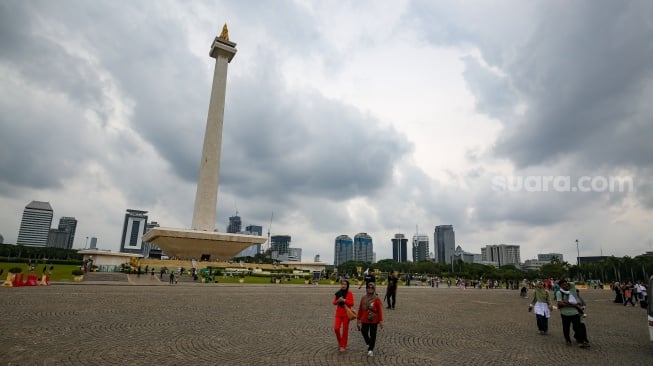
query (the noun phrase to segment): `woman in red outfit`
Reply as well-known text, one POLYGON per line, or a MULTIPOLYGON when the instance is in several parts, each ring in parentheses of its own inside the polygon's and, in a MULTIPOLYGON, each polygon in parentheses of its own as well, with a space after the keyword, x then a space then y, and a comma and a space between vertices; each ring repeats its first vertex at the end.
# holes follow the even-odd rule
POLYGON ((362 331, 365 342, 368 346, 368 356, 373 356, 373 351, 375 346, 377 330, 378 325, 382 330, 384 326, 383 319, 383 304, 380 298, 376 294, 374 282, 370 282, 366 290, 366 295, 361 299, 358 310, 357 317, 357 328, 362 331))
POLYGON ((341 280, 341 289, 336 293, 332 304, 336 305, 336 311, 335 316, 334 329, 339 346, 341 351, 345 351, 346 349, 348 338, 349 318, 345 307, 352 307, 354 304, 354 297, 351 291, 349 291, 349 282, 346 280, 341 280))

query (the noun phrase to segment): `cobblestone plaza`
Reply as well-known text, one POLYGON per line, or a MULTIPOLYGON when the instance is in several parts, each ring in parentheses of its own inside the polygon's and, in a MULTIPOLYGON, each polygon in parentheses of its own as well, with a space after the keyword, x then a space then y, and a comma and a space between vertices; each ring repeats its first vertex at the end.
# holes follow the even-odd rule
MULTIPOLYGON (((348 350, 339 353, 333 330, 334 306, 330 303, 337 286, 269 285, 241 285, 180 283, 173 286, 157 282, 156 286, 137 286, 126 284, 56 284, 46 287, 0 288, 0 305, 5 315, 0 323, 4 345, 0 350, 0 365, 349 365, 613 365, 618 364, 653 365, 653 344, 649 341, 644 308, 612 304, 613 293, 605 290, 587 290, 582 293, 588 303, 586 323, 592 347, 587 350, 564 345, 559 312, 554 311, 551 318, 549 335, 538 335, 533 313, 527 312, 528 300, 519 297, 518 291, 415 287, 400 287, 396 309, 384 313, 386 328, 379 333, 374 357, 368 357, 362 337, 351 323, 348 350)), ((352 286, 357 302, 364 292, 352 286)))

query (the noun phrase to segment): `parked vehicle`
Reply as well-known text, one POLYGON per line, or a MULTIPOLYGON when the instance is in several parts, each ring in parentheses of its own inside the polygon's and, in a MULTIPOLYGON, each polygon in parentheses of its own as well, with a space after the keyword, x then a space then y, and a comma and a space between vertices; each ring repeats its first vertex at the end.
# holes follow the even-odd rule
POLYGON ((653 341, 653 302, 651 298, 651 291, 653 291, 653 275, 652 275, 649 280, 648 287, 648 307, 647 311, 648 315, 648 328, 649 332, 650 340, 653 341))

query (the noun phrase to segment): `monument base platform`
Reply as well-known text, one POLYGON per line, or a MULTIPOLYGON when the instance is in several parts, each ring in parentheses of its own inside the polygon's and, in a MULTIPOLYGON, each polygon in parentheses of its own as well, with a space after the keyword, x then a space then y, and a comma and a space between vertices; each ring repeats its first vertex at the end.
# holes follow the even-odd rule
POLYGON ((158 247, 170 257, 187 258, 193 258, 200 260, 202 256, 210 255, 210 261, 219 260, 227 260, 232 258, 245 249, 253 245, 265 243, 267 238, 259 236, 202 231, 186 229, 180 229, 157 227, 147 232, 143 237, 141 241, 152 243, 158 247))

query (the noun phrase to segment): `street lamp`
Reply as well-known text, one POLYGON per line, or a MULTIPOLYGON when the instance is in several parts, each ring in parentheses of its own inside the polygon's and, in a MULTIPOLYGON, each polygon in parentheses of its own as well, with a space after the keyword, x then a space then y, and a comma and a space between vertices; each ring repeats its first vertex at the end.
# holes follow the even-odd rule
POLYGON ((577 250, 577 265, 580 266, 580 262, 579 264, 580 259, 578 258, 580 258, 579 251, 579 240, 577 239, 574 241, 576 242, 577 250))
POLYGON ((579 279, 581 279, 580 270, 580 262, 579 245, 579 240, 577 239, 574 241, 576 242, 577 250, 577 267, 579 279))

